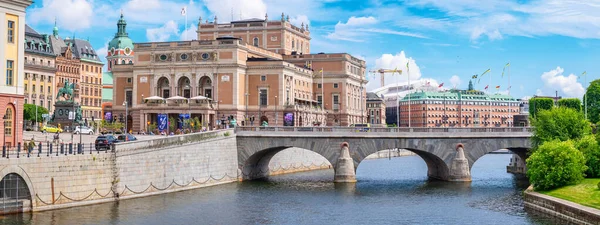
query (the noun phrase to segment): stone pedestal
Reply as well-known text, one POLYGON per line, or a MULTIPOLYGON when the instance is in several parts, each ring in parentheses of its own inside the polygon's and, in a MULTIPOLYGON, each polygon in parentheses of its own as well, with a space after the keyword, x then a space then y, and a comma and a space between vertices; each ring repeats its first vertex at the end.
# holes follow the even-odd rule
POLYGON ((339 183, 352 183, 356 182, 356 177, 353 159, 350 157, 348 145, 347 144, 343 144, 341 149, 340 156, 337 161, 337 164, 335 170, 335 175, 334 182, 339 183))
POLYGON ((456 148, 456 153, 455 157, 452 161, 450 169, 450 174, 449 181, 462 182, 470 182, 471 180, 470 170, 468 161, 465 156, 464 153, 464 148, 463 144, 458 144, 456 148))

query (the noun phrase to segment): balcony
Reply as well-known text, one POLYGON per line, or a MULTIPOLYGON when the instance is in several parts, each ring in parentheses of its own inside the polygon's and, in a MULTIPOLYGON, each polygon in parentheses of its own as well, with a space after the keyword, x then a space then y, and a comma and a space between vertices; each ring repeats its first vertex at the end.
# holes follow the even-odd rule
POLYGON ((56 71, 55 65, 53 64, 41 63, 38 61, 26 60, 24 63, 26 67, 31 67, 36 68, 49 70, 56 71))

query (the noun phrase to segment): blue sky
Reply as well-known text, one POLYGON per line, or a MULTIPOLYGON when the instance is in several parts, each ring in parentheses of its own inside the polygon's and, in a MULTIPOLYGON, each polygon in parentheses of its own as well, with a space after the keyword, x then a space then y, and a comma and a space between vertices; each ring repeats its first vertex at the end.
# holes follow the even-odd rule
MULTIPOLYGON (((406 63, 409 62, 411 81, 422 78, 433 79, 447 87, 466 88, 470 77, 491 68, 491 72, 485 75, 476 88, 501 86, 498 92, 508 92, 508 71, 502 79, 501 75, 505 64, 510 62, 511 94, 516 97, 539 95, 554 95, 556 90, 562 96, 581 98, 587 85, 583 79, 576 79, 583 71, 587 71, 588 82, 597 78, 600 72, 598 48, 600 44, 600 5, 597 1, 553 0, 536 1, 520 0, 417 0, 396 1, 374 0, 39 0, 28 8, 27 22, 40 33, 51 33, 56 17, 60 30, 60 35, 90 40, 99 53, 106 54, 106 45, 114 35, 119 14, 122 9, 128 23, 128 31, 134 42, 171 41, 194 38, 198 17, 212 21, 216 15, 219 22, 226 22, 232 19, 264 18, 267 13, 271 19, 279 19, 282 12, 290 16, 290 21, 298 26, 302 23, 310 24, 312 52, 347 52, 366 60, 369 70, 382 68, 406 70, 406 63), (185 18, 181 14, 182 7, 187 7, 188 27, 186 31, 185 18)), ((375 77, 369 75, 370 80, 367 89, 379 88, 379 74, 375 77)), ((385 83, 396 80, 389 73, 385 83)), ((406 72, 400 79, 407 80, 406 72)))

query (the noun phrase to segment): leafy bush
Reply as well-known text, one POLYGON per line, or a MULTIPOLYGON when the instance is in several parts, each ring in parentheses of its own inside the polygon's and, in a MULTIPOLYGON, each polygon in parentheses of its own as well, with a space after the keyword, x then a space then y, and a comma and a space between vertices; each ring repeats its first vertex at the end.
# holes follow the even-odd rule
POLYGON ((548 141, 538 147, 538 148, 526 161, 528 169, 527 174, 531 183, 533 184, 535 190, 547 190, 578 183, 584 179, 584 173, 587 168, 585 165, 585 159, 582 153, 575 148, 572 141, 565 141, 551 140, 553 141, 548 141))
POLYGON ((598 186, 598 189, 600 189, 600 181, 597 186, 598 186))
POLYGON ((540 111, 549 110, 553 108, 554 104, 554 100, 550 98, 533 98, 529 100, 529 114, 532 118, 536 118, 538 114, 540 111))
POLYGON ((577 111, 581 111, 582 109, 582 104, 580 99, 576 98, 563 98, 565 99, 560 99, 558 102, 559 107, 564 107, 571 108, 577 111))
POLYGON ((600 147, 597 141, 593 135, 587 135, 580 139, 575 142, 575 146, 578 150, 582 152, 586 161, 587 170, 586 173, 586 177, 591 178, 596 178, 600 177, 600 147))
POLYGON ((230 133, 229 132, 225 132, 224 135, 226 137, 230 136, 230 133))
POLYGON ((534 128, 534 134, 532 138, 534 150, 545 142, 556 139, 563 141, 579 139, 586 135, 591 133, 591 127, 588 121, 584 117, 583 113, 564 107, 559 108, 553 108, 549 110, 540 111, 535 119, 533 119, 531 124, 534 128))

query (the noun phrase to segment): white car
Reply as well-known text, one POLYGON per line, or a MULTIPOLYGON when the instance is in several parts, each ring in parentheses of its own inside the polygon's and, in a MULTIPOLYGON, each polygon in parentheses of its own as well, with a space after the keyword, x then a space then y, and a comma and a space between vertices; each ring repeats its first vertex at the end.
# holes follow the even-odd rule
POLYGON ((84 134, 93 135, 94 133, 93 129, 89 127, 83 126, 77 126, 75 129, 74 134, 78 134, 80 133, 84 134))

